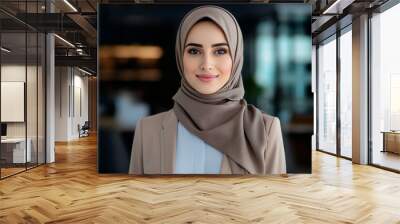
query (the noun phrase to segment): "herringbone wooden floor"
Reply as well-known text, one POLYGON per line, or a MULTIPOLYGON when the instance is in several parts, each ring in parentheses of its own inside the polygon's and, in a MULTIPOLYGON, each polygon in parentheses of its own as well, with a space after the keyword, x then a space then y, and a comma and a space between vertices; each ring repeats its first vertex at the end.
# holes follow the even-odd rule
POLYGON ((313 152, 313 175, 290 175, 286 177, 275 176, 261 177, 201 177, 197 176, 183 177, 137 177, 125 175, 99 175, 96 171, 96 146, 94 136, 79 141, 56 145, 56 163, 36 168, 4 180, 0 181, 0 223, 374 223, 400 223, 400 175, 368 166, 354 165, 349 161, 318 152, 313 152))

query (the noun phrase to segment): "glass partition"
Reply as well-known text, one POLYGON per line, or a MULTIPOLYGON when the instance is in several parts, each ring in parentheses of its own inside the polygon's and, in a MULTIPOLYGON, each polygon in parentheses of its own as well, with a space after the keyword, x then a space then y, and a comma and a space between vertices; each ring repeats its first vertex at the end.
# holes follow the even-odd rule
POLYGON ((26 96, 26 77, 27 73, 26 58, 26 35, 25 31, 21 32, 2 32, 1 37, 1 79, 1 104, 0 108, 1 112, 2 133, 1 146, 1 174, 3 178, 25 170, 27 158, 30 158, 31 152, 26 150, 26 106, 25 102, 26 96))
POLYGON ((45 108, 45 92, 46 94, 45 87, 46 89, 45 80, 45 62, 46 58, 45 45, 46 43, 45 34, 41 33, 38 33, 38 49, 37 80, 37 103, 38 101, 37 110, 37 127, 38 131, 37 136, 37 159, 38 165, 45 163, 45 108))
MULTIPOLYGON (((0 99, 1 123, 0 166, 0 178, 4 178, 37 166, 39 164, 45 163, 45 62, 46 55, 45 48, 45 35, 35 28, 25 22, 25 12, 32 13, 42 13, 43 9, 44 1, 19 1, 17 5, 13 3, 0 2, 0 7, 10 7, 16 9, 17 13, 15 17, 10 14, 5 14, 0 11, 0 44, 1 48, 0 67, 1 95, 0 99)), ((29 20, 28 23, 33 22, 35 21, 29 20)), ((33 16, 33 19, 38 18, 33 16)))
POLYGON ((352 158, 352 33, 351 26, 350 26, 343 30, 341 35, 339 39, 340 43, 340 151, 341 155, 348 158, 352 158))
POLYGON ((27 106, 26 108, 27 112, 27 150, 30 151, 28 160, 27 167, 30 168, 37 165, 37 152, 38 146, 37 141, 38 123, 38 106, 37 108, 38 102, 37 103, 38 93, 37 83, 38 76, 38 69, 37 62, 38 64, 37 49, 37 43, 38 39, 37 32, 33 32, 29 31, 27 34, 27 96, 26 100, 27 106))
POLYGON ((371 61, 371 102, 370 110, 372 147, 371 156, 372 164, 400 171, 400 102, 399 98, 400 94, 400 64, 398 58, 398 52, 400 52, 400 45, 398 41, 400 38, 400 31, 397 27, 400 20, 400 3, 382 13, 374 15, 371 19, 371 27, 372 31, 371 44, 371 61))
POLYGON ((327 152, 336 154, 336 92, 336 36, 334 35, 324 42, 320 44, 317 51, 318 57, 318 120, 318 149, 327 152))

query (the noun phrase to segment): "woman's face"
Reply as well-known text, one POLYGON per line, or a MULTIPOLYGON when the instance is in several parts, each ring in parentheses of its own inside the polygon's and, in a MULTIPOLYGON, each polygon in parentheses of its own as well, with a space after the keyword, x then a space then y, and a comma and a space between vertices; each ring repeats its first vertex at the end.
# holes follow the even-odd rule
POLYGON ((222 30, 214 23, 210 21, 201 21, 192 27, 187 37, 183 57, 183 67, 185 78, 190 85, 197 91, 203 94, 211 94, 217 92, 229 80, 232 69, 232 60, 226 38, 222 30))

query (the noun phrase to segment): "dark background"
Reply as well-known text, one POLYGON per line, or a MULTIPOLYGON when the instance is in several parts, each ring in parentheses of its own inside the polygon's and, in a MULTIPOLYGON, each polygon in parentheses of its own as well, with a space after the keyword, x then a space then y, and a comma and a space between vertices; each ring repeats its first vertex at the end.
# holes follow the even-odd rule
MULTIPOLYGON (((159 4, 113 5, 101 4, 98 12, 99 48, 99 93, 98 112, 99 118, 98 137, 98 169, 100 173, 126 173, 128 170, 135 125, 139 118, 172 109, 173 104, 172 97, 180 86, 180 76, 176 66, 175 53, 175 40, 180 21, 187 12, 201 4, 159 4)), ((288 173, 311 173, 311 136, 313 132, 313 96, 311 90, 311 8, 308 4, 285 4, 218 4, 232 13, 240 24, 244 39, 244 64, 242 72, 246 94, 245 99, 267 113, 280 118, 282 127, 288 173)))

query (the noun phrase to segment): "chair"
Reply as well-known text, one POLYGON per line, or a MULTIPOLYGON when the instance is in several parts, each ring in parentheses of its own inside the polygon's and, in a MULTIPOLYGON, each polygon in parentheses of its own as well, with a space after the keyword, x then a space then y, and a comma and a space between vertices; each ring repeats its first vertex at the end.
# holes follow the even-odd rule
POLYGON ((85 121, 84 125, 81 128, 79 124, 78 123, 78 128, 79 138, 82 137, 87 137, 89 134, 90 124, 89 126, 89 121, 85 121))

